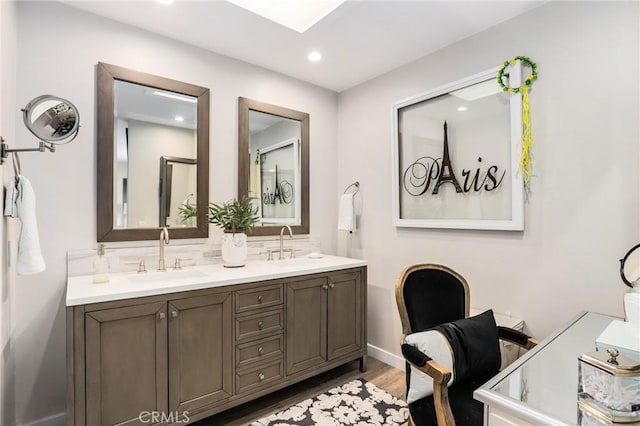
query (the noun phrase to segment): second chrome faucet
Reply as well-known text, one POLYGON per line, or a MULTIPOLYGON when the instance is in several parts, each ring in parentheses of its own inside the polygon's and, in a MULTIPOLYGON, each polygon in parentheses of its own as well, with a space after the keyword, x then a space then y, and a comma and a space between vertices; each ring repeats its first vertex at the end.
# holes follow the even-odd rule
POLYGON ((279 260, 285 259, 284 258, 284 248, 283 241, 284 233, 285 229, 288 230, 290 238, 292 239, 293 237, 293 233, 289 225, 286 225, 281 228, 280 237, 279 260))
POLYGON ((158 271, 166 271, 164 251, 164 246, 170 242, 168 229, 164 226, 161 230, 159 240, 159 254, 158 267, 158 271))

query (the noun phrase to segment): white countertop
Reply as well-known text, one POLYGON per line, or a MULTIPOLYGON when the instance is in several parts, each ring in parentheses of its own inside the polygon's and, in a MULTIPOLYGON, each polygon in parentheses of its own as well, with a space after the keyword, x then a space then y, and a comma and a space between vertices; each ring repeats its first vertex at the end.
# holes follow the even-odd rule
POLYGON ((71 306, 149 296, 238 284, 347 269, 367 265, 366 261, 362 260, 324 255, 320 258, 313 258, 304 257, 279 261, 248 261, 246 266, 238 268, 226 268, 220 265, 186 267, 181 271, 168 270, 164 272, 150 272, 139 274, 135 272, 111 274, 109 283, 93 284, 93 276, 68 277, 67 283, 66 306, 71 306))

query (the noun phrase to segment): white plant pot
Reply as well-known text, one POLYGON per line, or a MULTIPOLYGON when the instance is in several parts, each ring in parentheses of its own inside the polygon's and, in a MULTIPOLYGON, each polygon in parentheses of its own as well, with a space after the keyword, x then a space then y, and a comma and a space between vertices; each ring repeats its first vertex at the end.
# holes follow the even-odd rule
POLYGON ((225 231, 223 238, 221 252, 225 267, 244 267, 247 256, 247 237, 245 233, 226 233, 225 231))

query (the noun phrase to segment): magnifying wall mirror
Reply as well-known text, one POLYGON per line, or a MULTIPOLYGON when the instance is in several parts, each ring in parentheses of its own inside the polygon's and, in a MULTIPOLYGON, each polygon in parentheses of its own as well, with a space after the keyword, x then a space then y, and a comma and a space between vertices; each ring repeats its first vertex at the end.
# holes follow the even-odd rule
POLYGON ((23 110, 23 118, 25 125, 30 132, 40 140, 50 144, 64 144, 73 140, 77 134, 79 129, 79 113, 77 109, 71 102, 59 97, 50 95, 44 95, 36 98, 27 104, 23 110))
POLYGON ((259 221, 252 231, 252 235, 278 235, 282 226, 289 225, 295 234, 309 234, 309 165, 309 114, 244 98, 239 98, 239 157, 238 196, 242 197, 246 195, 258 211, 259 221))
POLYGON ((620 274, 623 281, 627 286, 632 287, 634 282, 640 279, 640 243, 629 250, 622 260, 620 260, 620 274))
POLYGON ((35 151, 44 152, 48 150, 55 153, 55 145, 65 144, 74 140, 78 133, 80 126, 80 118, 78 110, 70 101, 53 95, 43 95, 35 98, 28 103, 22 110, 24 123, 27 128, 40 142, 38 148, 16 149, 10 149, 3 139, 1 140, 0 165, 10 152, 22 152, 35 151))
POLYGON ((208 201, 209 114, 209 89, 99 62, 98 72, 98 241, 120 241, 157 239, 159 227, 169 227, 172 238, 203 238, 208 236, 208 223, 206 216, 208 201), (179 213, 185 205, 197 213, 186 218, 179 213))

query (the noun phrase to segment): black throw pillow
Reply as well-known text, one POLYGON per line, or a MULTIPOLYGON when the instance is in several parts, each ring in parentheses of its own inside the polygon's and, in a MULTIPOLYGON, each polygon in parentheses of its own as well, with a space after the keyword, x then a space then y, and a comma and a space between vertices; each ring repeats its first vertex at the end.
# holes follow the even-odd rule
POLYGON ((455 381, 459 382, 487 376, 487 374, 499 371, 501 362, 498 331, 492 309, 475 316, 447 323, 437 326, 432 329, 443 334, 453 349, 454 361, 455 381))

